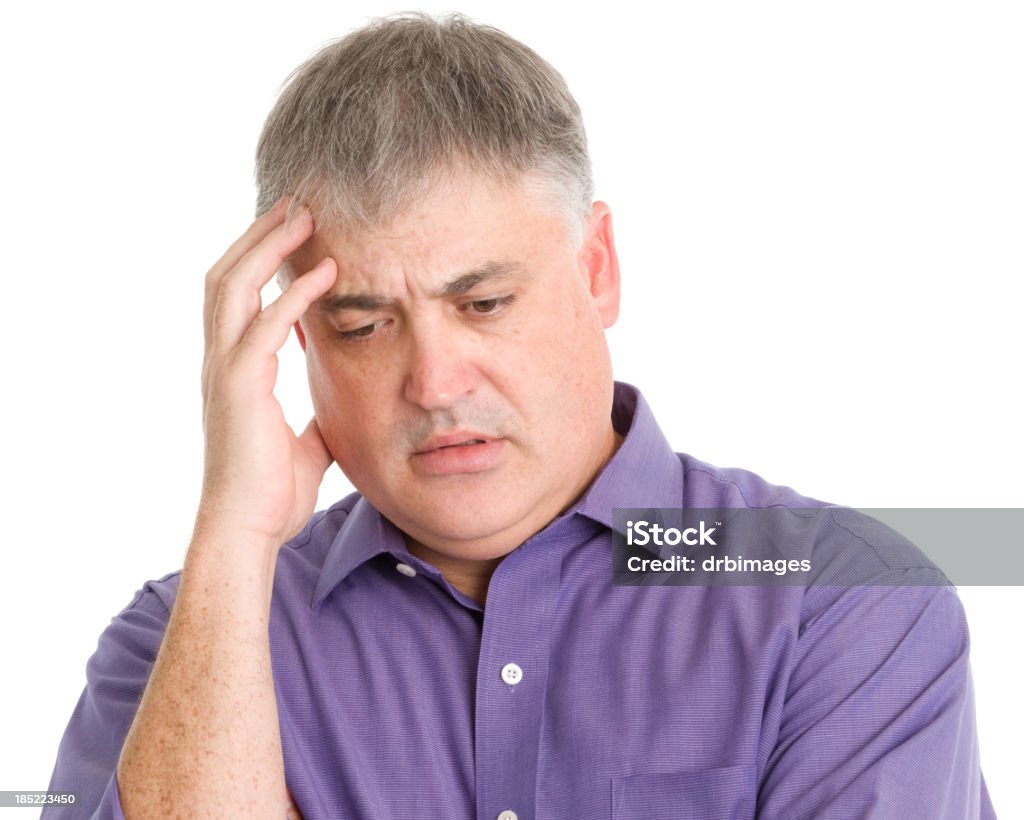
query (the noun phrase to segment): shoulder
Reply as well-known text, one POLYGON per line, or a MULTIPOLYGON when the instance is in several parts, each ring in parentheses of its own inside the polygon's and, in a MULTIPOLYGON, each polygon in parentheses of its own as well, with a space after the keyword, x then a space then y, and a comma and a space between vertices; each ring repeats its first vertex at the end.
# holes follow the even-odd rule
MULTIPOLYGON (((811 571, 801 582, 807 583, 804 598, 804 620, 814 618, 846 592, 859 587, 951 587, 950 582, 920 546, 881 521, 855 509, 816 499, 787 486, 775 484, 748 470, 718 467, 685 454, 677 454, 683 467, 684 507, 725 510, 732 528, 730 544, 749 558, 770 556, 809 561, 811 571)), ((946 598, 951 589, 939 597, 946 598)))
POLYGON ((318 569, 322 567, 332 544, 348 519, 350 514, 362 495, 354 492, 326 509, 315 512, 304 528, 295 536, 282 546, 278 561, 278 572, 282 571, 282 563, 287 564, 297 562, 318 569))
POLYGON ((684 506, 693 506, 744 508, 787 507, 825 507, 827 503, 802 494, 788 486, 771 483, 756 473, 743 469, 718 467, 684 453, 677 453, 683 469, 684 491, 684 506))
POLYGON ((168 617, 174 602, 180 580, 181 570, 177 570, 166 575, 161 578, 146 581, 140 589, 136 591, 130 602, 120 613, 120 617, 132 617, 131 613, 146 614, 165 619, 168 617))

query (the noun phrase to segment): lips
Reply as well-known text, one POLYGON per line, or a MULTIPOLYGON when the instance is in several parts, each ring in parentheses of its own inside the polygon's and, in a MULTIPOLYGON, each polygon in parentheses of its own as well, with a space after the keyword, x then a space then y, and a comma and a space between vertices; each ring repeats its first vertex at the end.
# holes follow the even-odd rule
POLYGON ((483 439, 472 439, 456 444, 444 445, 435 449, 446 449, 452 447, 460 447, 467 446, 484 443, 483 439))
POLYGON ((455 433, 432 437, 417 448, 415 455, 422 455, 432 451, 458 447, 464 447, 488 443, 489 439, 474 433, 455 433))
POLYGON ((504 439, 494 439, 480 434, 474 431, 458 431, 453 433, 433 436, 420 444, 412 455, 411 460, 414 471, 426 477, 453 476, 463 474, 481 473, 497 467, 501 462, 505 443, 504 439))
POLYGON ((434 447, 434 449, 446 449, 450 447, 467 447, 473 444, 483 444, 483 438, 472 438, 467 441, 461 441, 457 444, 442 444, 438 447, 434 447))

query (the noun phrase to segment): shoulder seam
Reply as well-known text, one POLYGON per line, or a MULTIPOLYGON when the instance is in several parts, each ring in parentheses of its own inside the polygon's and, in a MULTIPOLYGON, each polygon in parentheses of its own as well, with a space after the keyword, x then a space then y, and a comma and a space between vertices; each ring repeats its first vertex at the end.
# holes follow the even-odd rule
POLYGON ((749 509, 758 509, 781 508, 796 510, 804 509, 806 508, 795 507, 782 503, 778 503, 756 506, 754 506, 746 496, 741 487, 736 481, 721 476, 701 467, 687 467, 684 463, 684 479, 687 474, 691 472, 703 473, 716 482, 732 486, 741 497, 749 509))
MULTIPOLYGON (((853 531, 838 521, 835 516, 835 510, 842 507, 829 506, 825 508, 828 512, 830 518, 835 525, 852 536, 871 549, 881 564, 886 567, 886 571, 878 574, 884 575, 888 572, 902 572, 916 570, 931 571, 946 581, 946 585, 954 586, 946 574, 935 563, 925 564, 917 564, 905 567, 893 567, 883 558, 874 544, 867 541, 859 534, 853 531)), ((922 549, 912 542, 907 541, 920 553, 922 549)))
POLYGON ((287 546, 292 549, 298 550, 308 545, 312 539, 315 530, 331 513, 340 512, 344 512, 347 517, 352 511, 343 507, 332 507, 318 514, 306 529, 306 537, 300 541, 294 541, 288 542, 287 546))
POLYGON ((134 610, 144 597, 148 594, 152 596, 161 603, 161 608, 169 613, 170 609, 163 602, 154 590, 151 588, 153 584, 162 584, 168 581, 174 577, 181 574, 182 570, 178 569, 156 580, 147 580, 137 592, 133 599, 122 611, 123 612, 134 610))

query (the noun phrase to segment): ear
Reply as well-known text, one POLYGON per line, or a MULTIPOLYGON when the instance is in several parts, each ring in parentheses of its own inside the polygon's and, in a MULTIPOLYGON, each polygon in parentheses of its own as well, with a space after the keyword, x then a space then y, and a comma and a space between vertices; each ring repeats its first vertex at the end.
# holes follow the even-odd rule
POLYGON ((299 321, 296 321, 293 326, 296 336, 303 351, 305 354, 306 348, 306 340, 304 332, 299 321))
POLYGON ((620 278, 619 265, 613 237, 611 210, 606 203, 599 201, 593 204, 591 214, 584 228, 584 235, 578 255, 580 269, 602 321, 603 327, 608 328, 614 324, 618 316, 620 299, 620 278))

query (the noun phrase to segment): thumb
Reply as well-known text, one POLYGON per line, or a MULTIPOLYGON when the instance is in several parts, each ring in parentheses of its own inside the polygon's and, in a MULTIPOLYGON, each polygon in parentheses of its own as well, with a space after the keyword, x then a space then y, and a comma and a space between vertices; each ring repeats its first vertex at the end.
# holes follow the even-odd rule
POLYGON ((296 439, 301 450, 308 458, 311 466, 322 477, 334 459, 327 447, 319 428, 315 415, 296 439))

